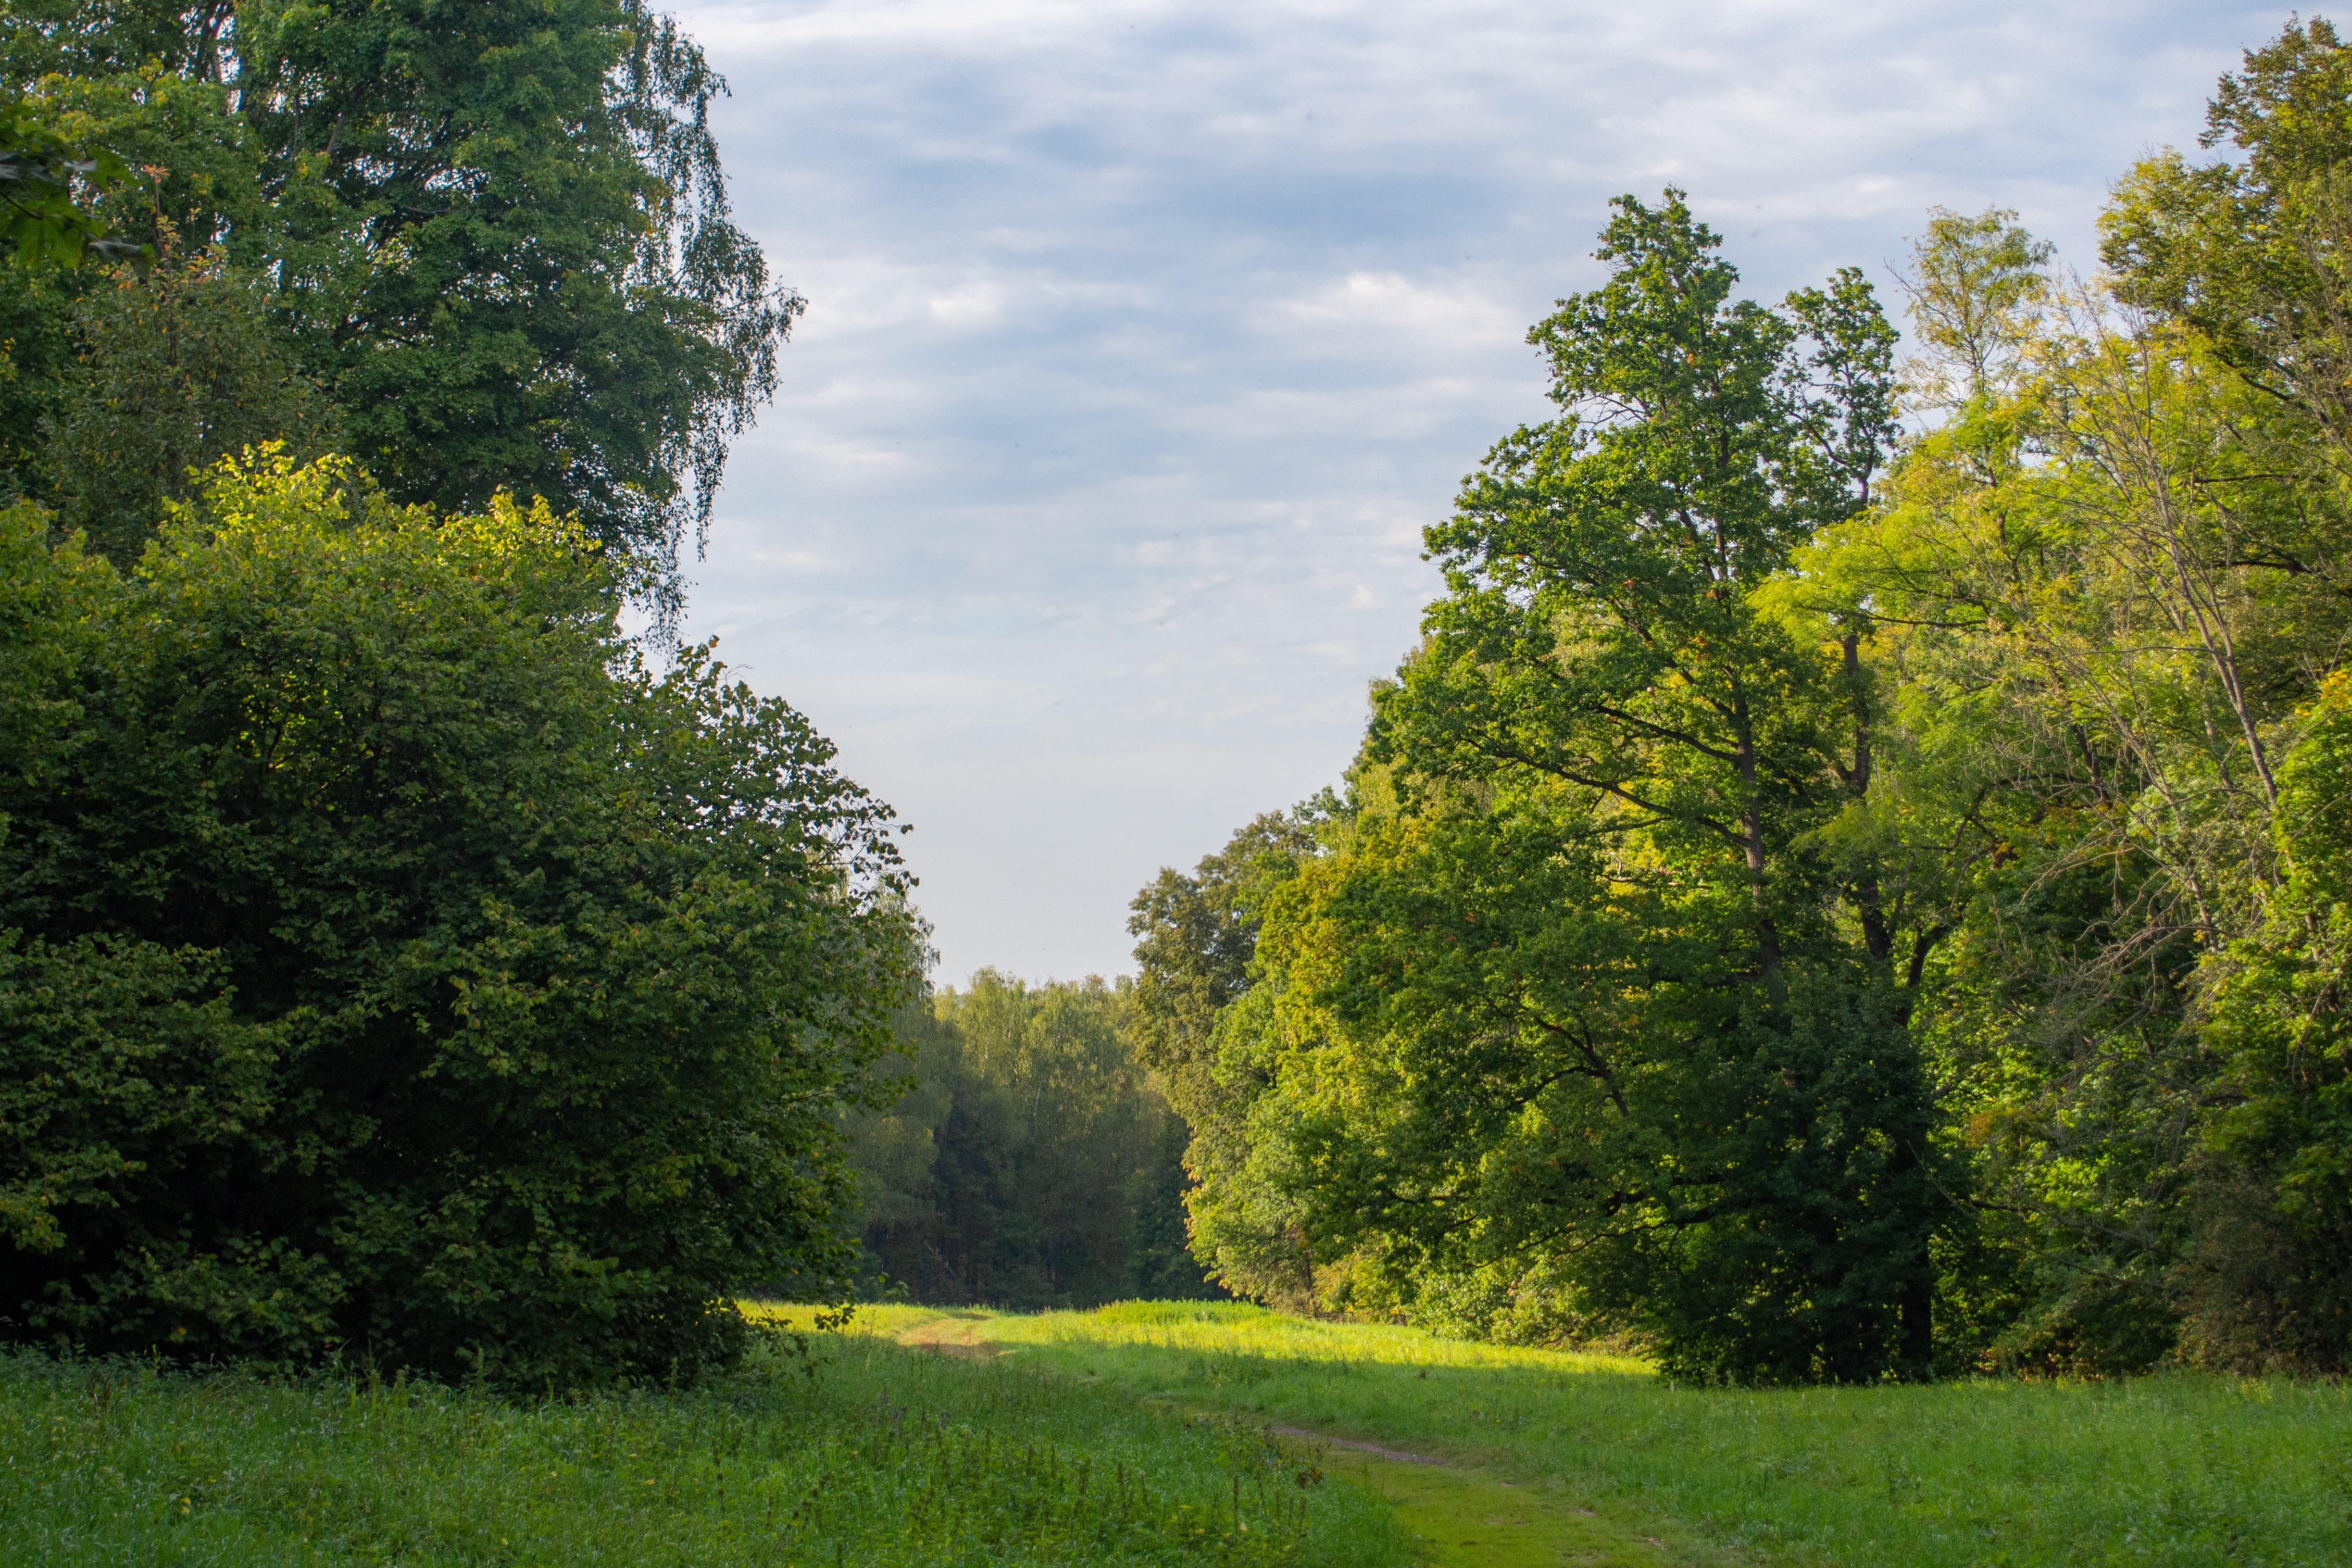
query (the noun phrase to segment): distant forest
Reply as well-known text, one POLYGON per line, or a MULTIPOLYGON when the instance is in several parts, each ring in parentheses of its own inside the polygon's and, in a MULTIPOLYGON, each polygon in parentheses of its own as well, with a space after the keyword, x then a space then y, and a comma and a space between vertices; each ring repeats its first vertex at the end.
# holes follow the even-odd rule
POLYGON ((861 1176, 865 1242, 878 1288, 894 1283, 922 1302, 1035 1308, 1097 1304, 1119 1299, 1223 1297, 1188 1251, 1183 1207, 1185 1127, 1128 1041, 1133 987, 1093 980, 1032 987, 983 969, 964 991, 948 988, 898 1019, 898 1050, 883 1070, 905 1075, 913 1087, 888 1113, 856 1116, 852 1156, 861 1176))

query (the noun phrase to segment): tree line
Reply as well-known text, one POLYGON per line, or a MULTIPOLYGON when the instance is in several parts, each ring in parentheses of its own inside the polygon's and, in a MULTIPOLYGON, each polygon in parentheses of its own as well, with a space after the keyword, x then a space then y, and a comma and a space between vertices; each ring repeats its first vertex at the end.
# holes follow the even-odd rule
POLYGON ((1932 214, 1901 282, 1911 357, 1860 271, 1759 303, 1679 194, 1618 201, 1598 253, 1610 276, 1534 328, 1559 413, 1498 441, 1426 542, 1446 586, 1373 713, 1343 790, 1251 823, 1188 876, 1167 871, 1138 898, 1137 1043, 1189 1125, 1192 1245, 1229 1289, 1304 1309, 1370 1311, 1496 1337, 1633 1336, 1678 1376, 1745 1382, 1853 1381, 1993 1369, 2099 1375, 2164 1363, 2340 1374, 2352 1349, 2352 1090, 2344 1007, 2352 846, 2352 461, 2347 285, 2352 51, 2317 19, 2293 23, 2220 84, 2199 161, 2168 151, 2136 166, 2100 214, 2101 271, 2074 277, 2007 211, 1932 214))

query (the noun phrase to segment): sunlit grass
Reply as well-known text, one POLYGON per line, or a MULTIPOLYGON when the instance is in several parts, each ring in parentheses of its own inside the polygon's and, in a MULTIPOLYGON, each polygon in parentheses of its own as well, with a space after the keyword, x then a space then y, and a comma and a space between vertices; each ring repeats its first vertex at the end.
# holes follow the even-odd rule
POLYGON ((2352 1564, 2352 1393, 2339 1385, 2179 1375, 2093 1385, 1966 1380, 1937 1385, 1754 1392, 1673 1388, 1632 1359, 1454 1343, 1399 1327, 1302 1322, 1244 1306, 1158 1302, 1021 1318, 880 1311, 869 1328, 902 1335, 971 1335, 1076 1378, 1197 1409, 1214 1408, 1495 1467, 1501 1472, 1641 1498, 1730 1546, 1771 1562, 1828 1562, 1848 1568, 2020 1568, 2039 1565, 2352 1564))
MULTIPOLYGON (((1937 1386, 1764 1392, 1674 1389, 1633 1359, 1464 1344, 1399 1328, 1306 1322, 1233 1304, 1160 1303, 1026 1317, 910 1308, 866 1309, 852 1335, 812 1337, 824 1364, 813 1380, 777 1351, 705 1387, 536 1399, 382 1381, 179 1375, 134 1365, 0 1356, 0 1560, 54 1564, 761 1564, 764 1567, 1259 1563, 1403 1568, 1412 1547, 1387 1508, 1338 1477, 1301 1489, 1299 1446, 1269 1446, 1258 1428, 1291 1425, 1485 1468, 1456 1484, 1415 1468, 1407 1515, 1435 1539, 1435 1561, 1503 1564, 1494 1518, 1523 1483, 1528 1513, 1591 1531, 1591 1563, 1732 1561, 1887 1568, 2352 1563, 2352 1395, 2336 1385, 2179 1376, 2096 1385, 1968 1382, 1937 1386)), ((1330 1469, 1396 1489, 1398 1470, 1334 1454, 1330 1469)))
POLYGON ((985 1365, 924 1354, 874 1339, 823 1341, 814 1378, 779 1353, 698 1389, 613 1391, 559 1400, 380 1381, 177 1375, 134 1364, 53 1362, 36 1354, 0 1355, 0 1562, 49 1565, 196 1564, 614 1565, 791 1568, 1234 1563, 1339 1568, 1410 1563, 1410 1541, 1379 1500, 1340 1479, 1299 1486, 1297 1459, 1244 1427, 1192 1422, 1013 1364, 985 1365))

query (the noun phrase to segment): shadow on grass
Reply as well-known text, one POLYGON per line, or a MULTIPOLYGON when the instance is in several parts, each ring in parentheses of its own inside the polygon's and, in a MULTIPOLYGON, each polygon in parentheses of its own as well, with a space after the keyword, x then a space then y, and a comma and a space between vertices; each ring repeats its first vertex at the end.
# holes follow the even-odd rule
MULTIPOLYGON (((1678 1519, 1703 1529, 1704 1538, 1647 1529, 1683 1558, 1708 1549, 1737 1560, 1837 1563, 1844 1568, 2063 1568, 2112 1563, 2194 1568, 2226 1563, 2302 1568, 2352 1563, 2352 1392, 2340 1385, 2174 1375, 2101 1385, 1967 1381, 1928 1385, 1755 1391, 1673 1388, 1630 1359, 1465 1344, 1401 1328, 1295 1320, 1238 1303, 1128 1303, 1088 1313, 959 1317, 954 1333, 1140 1398, 1435 1455, 1637 1521, 1678 1519)), ((892 1334, 919 1328, 922 1309, 896 1309, 871 1326, 892 1334)))

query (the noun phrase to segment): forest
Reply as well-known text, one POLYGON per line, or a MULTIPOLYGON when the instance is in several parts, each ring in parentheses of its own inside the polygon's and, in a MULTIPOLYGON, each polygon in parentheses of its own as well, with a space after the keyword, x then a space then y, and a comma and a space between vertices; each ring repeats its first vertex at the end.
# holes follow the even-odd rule
MULTIPOLYGON (((0 1417, 55 1460, 0 1477, 5 1510, 105 1562, 134 1409, 157 1531, 213 1507, 220 1541, 344 1508, 327 1561, 491 1562, 496 1476, 529 1471, 546 1561, 635 1561, 639 1505, 688 1510, 709 1561, 751 1561, 801 1529, 841 1562, 1408 1562, 1374 1437, 1570 1486, 1525 1427, 1573 1384, 1635 1434, 1714 1396, 1827 1454, 1835 1395, 1926 1385, 1875 1406, 1887 1509, 1928 1517, 1940 1389, 2157 1387, 2145 1431, 2275 1431, 2283 1513, 2255 1523, 2241 1468, 2160 1559, 2328 1560, 2325 1470, 2352 1329, 2352 49, 2324 19, 2294 19, 2218 84, 2200 148, 2151 153, 2112 187, 2086 273, 2004 210, 1931 210, 1888 280, 1853 267, 1763 301, 1680 189, 1595 214, 1605 279, 1532 326, 1555 413, 1500 435, 1423 540, 1444 580, 1329 790, 1256 817, 1132 899, 1133 977, 940 983, 897 820, 802 713, 678 635, 688 558, 804 308, 733 219, 708 111, 726 85, 679 26, 635 0, 232 6, 8 0, 0 16, 0 1417), (238 1448, 350 1402, 357 1473, 398 1459, 477 1501, 351 1503, 316 1456, 238 1448), (2224 1418, 2194 1403, 2251 1387, 2283 1402, 2224 1418), (681 1477, 638 1499, 638 1444, 681 1477), (207 1427, 218 1389, 269 1417, 207 1427), (1471 1429, 1512 1388, 1515 1426, 1471 1429)), ((1991 1563, 1985 1551, 1712 1489, 1706 1470, 1803 1471, 1690 1440, 1597 1458, 1559 1528, 1605 1516, 1674 1557, 1991 1563)), ((2056 1538, 2000 1562, 2068 1561, 2056 1538)))
POLYGON ((1370 1314, 1525 1343, 1631 1338, 1682 1375, 1748 1384, 2000 1372, 2113 1375, 2168 1364, 2341 1374, 2352 1333, 2352 1099, 2337 988, 2344 971, 2347 594, 2347 216, 2344 45, 2320 22, 2294 25, 2221 85, 2200 162, 2166 152, 2134 169, 2100 215, 2101 271, 2071 273, 2008 212, 1929 214, 1896 287, 1909 351, 1862 271, 1759 304, 1679 194, 1619 201, 1598 250, 1611 278, 1534 327, 1559 414, 1497 442, 1427 542, 1448 587, 1373 709, 1343 790, 1253 821, 1188 875, 1167 871, 1136 900, 1135 1046, 1188 1127, 1192 1245, 1228 1290, 1297 1311, 1370 1314))
POLYGON ((1426 540, 1448 584, 1396 675, 1381 683, 1345 790, 1251 822, 1188 876, 1167 873, 1137 900, 1139 1049, 1191 1127, 1192 1245, 1231 1290, 1305 1311, 1361 1312, 1532 1343, 1628 1334, 1680 1375, 1747 1384, 2006 1372, 2113 1375, 2168 1364, 2341 1374, 2352 1334, 2352 1097, 2340 1004, 2346 938, 2347 467, 2347 52, 2317 20, 2252 53, 2210 103, 2208 162, 2165 152, 2134 169, 2100 215, 2101 271, 2072 274, 2008 212, 1930 213, 1899 286, 1911 353, 1857 269, 1762 305, 1680 199, 1620 200, 1598 253, 1612 277, 1534 328, 1559 415, 1500 440, 1426 540))

